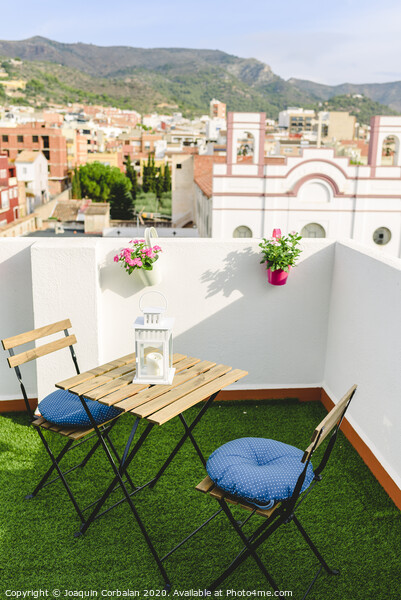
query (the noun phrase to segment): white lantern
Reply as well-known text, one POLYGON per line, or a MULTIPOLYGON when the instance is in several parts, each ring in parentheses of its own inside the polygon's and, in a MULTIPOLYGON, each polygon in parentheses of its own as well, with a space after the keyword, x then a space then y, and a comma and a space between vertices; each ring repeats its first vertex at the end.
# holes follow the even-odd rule
POLYGON ((172 341, 172 330, 174 322, 174 318, 165 318, 162 314, 166 311, 167 305, 167 301, 164 295, 159 292, 148 292, 142 296, 139 305, 144 315, 137 318, 134 325, 135 333, 136 373, 134 379, 134 383, 171 384, 174 376, 175 370, 172 366, 172 358, 173 354, 172 341), (142 306, 144 297, 155 294, 162 297, 164 301, 164 306, 142 306))

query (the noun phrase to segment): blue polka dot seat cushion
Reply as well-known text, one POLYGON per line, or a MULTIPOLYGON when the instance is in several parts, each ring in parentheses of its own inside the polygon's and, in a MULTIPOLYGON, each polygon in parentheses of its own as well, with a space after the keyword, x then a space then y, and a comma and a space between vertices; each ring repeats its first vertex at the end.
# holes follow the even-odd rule
MULTIPOLYGON (((303 451, 281 442, 269 439, 248 437, 228 442, 212 453, 207 462, 206 468, 209 476, 218 487, 231 494, 245 499, 256 506, 263 508, 270 508, 277 502, 291 497, 298 478, 304 468, 302 461, 303 451)), ((309 463, 302 491, 308 488, 314 477, 312 465, 309 463)))
MULTIPOLYGON (((59 425, 81 427, 90 427, 91 425, 89 418, 78 396, 65 390, 56 390, 47 396, 40 402, 38 406, 41 416, 50 422, 59 425)), ((121 410, 111 407, 106 406, 96 401, 86 400, 87 405, 95 421, 98 425, 103 423, 113 418, 119 414, 121 410)))

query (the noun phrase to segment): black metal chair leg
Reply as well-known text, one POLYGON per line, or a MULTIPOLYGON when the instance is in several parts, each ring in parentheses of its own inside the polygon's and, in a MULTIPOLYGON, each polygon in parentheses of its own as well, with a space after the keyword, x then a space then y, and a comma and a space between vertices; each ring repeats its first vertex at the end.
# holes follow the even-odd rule
POLYGON ((226 503, 223 498, 219 503, 229 520, 244 544, 244 545, 248 552, 248 555, 251 555, 254 559, 262 573, 265 577, 274 590, 279 593, 280 591, 275 581, 266 568, 254 549, 252 544, 245 535, 241 527, 237 523, 226 503))
POLYGON ((65 445, 57 457, 52 454, 48 445, 40 429, 38 429, 38 433, 41 438, 52 461, 52 464, 48 470, 43 476, 31 494, 26 495, 24 499, 30 499, 36 496, 37 494, 42 488, 53 471, 56 467, 55 462, 59 463, 63 457, 68 451, 73 443, 73 440, 69 440, 65 445))
MULTIPOLYGON (((79 507, 71 490, 58 463, 58 462, 69 448, 65 448, 70 445, 68 441, 61 454, 61 458, 57 459, 54 456, 45 438, 40 430, 38 432, 42 439, 44 445, 53 463, 54 467, 57 471, 60 478, 65 488, 76 511, 81 521, 84 523, 85 519, 82 512, 79 507)), ((46 474, 48 478, 49 471, 46 473, 46 474)))
MULTIPOLYGON (((216 590, 225 579, 248 558, 251 554, 248 548, 244 547, 238 555, 234 559, 232 562, 225 570, 212 584, 207 587, 207 590, 212 592, 216 590)), ((279 519, 271 524, 267 521, 257 530, 259 536, 257 539, 255 534, 249 539, 255 539, 251 543, 247 538, 247 542, 251 544, 254 551, 283 523, 283 519, 279 519)))

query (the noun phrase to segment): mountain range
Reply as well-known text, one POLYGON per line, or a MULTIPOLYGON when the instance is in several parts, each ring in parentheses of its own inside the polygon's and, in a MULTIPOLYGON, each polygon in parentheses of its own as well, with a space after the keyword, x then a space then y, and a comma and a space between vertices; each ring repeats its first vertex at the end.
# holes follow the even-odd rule
POLYGON ((245 111, 265 111, 269 117, 277 118, 278 112, 289 106, 318 107, 331 107, 332 98, 339 96, 349 97, 342 110, 350 110, 361 121, 367 120, 371 114, 395 114, 401 111, 401 82, 377 84, 347 84, 329 86, 298 79, 285 80, 274 73, 268 65, 256 59, 245 59, 217 50, 206 50, 175 48, 146 49, 123 46, 102 47, 83 43, 62 43, 38 36, 20 41, 0 41, 0 63, 10 77, 25 79, 28 83, 25 91, 20 92, 15 100, 45 105, 52 102, 90 102, 98 104, 111 104, 125 108, 134 108, 140 112, 180 110, 188 115, 207 113, 210 100, 214 97, 227 104, 228 110, 245 111), (365 96, 363 109, 359 98, 352 98, 356 93, 365 96), (9 61, 18 58, 22 61, 9 61))

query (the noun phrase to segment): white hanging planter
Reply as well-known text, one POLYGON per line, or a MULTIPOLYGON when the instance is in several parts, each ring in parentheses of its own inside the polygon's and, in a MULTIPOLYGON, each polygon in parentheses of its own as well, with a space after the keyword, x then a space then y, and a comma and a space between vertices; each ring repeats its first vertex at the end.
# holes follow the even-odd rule
MULTIPOLYGON (((138 272, 143 284, 146 286, 152 286, 156 285, 161 282, 162 278, 162 271, 159 257, 153 264, 153 268, 150 270, 146 270, 142 268, 138 269, 138 272)), ((153 246, 151 238, 158 239, 158 235, 156 230, 153 226, 145 229, 145 237, 146 245, 150 248, 154 247, 153 246)))
POLYGON ((143 284, 146 286, 152 286, 160 283, 162 278, 160 265, 158 264, 159 260, 158 260, 153 264, 153 268, 150 270, 146 270, 142 268, 138 269, 138 272, 143 284))

